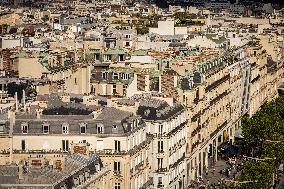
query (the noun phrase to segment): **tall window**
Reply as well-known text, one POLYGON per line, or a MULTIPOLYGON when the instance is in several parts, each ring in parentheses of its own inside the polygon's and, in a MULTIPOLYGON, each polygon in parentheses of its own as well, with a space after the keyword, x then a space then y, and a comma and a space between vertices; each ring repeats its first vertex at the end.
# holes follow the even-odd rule
POLYGON ((62 126, 62 133, 64 134, 68 134, 69 132, 69 128, 67 123, 64 123, 62 126))
POLYGON ((115 189, 121 189, 120 184, 121 183, 115 183, 115 189))
POLYGON ((159 134, 162 134, 163 132, 163 125, 159 125, 159 134))
POLYGON ((22 132, 23 134, 27 134, 28 132, 28 124, 26 123, 22 123, 22 132))
POLYGON ((163 167, 163 158, 158 158, 158 169, 164 168, 163 167))
POLYGON ((158 185, 162 185, 162 177, 158 177, 158 185))
POLYGON ((86 134, 86 124, 81 124, 80 127, 80 133, 82 134, 86 134))
POLYGON ((158 141, 158 153, 163 153, 164 152, 163 147, 163 141, 158 141))
POLYGON ((21 142, 21 150, 25 151, 26 149, 26 142, 27 141, 23 140, 21 142))
POLYGON ((121 166, 120 162, 116 162, 115 160, 114 165, 114 171, 116 174, 120 174, 121 170, 120 164, 121 166))
POLYGON ((97 128, 97 134, 103 134, 103 126, 102 125, 98 125, 97 128))
POLYGON ((102 78, 106 80, 107 78, 108 80, 108 72, 102 72, 102 78))
POLYGON ((115 84, 113 86, 113 94, 116 94, 117 92, 117 88, 115 84))
POLYGON ((113 79, 117 80, 118 78, 119 80, 119 74, 117 73, 113 73, 113 79))
POLYGON ((64 151, 68 151, 69 149, 69 141, 67 140, 62 140, 62 150, 64 151))
POLYGON ((115 140, 115 152, 120 152, 121 150, 120 141, 115 140))

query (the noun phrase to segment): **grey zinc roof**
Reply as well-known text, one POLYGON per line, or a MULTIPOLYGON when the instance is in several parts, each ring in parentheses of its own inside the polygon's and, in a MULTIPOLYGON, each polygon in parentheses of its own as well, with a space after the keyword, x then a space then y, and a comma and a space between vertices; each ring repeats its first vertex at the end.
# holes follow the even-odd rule
POLYGON ((17 116, 13 132, 15 134, 22 134, 22 124, 28 124, 28 135, 39 134, 43 134, 42 126, 45 124, 49 125, 49 134, 62 134, 62 125, 66 123, 69 125, 69 130, 68 135, 80 135, 80 126, 82 123, 86 124, 86 134, 97 134, 97 125, 101 123, 104 127, 104 134, 113 134, 113 125, 117 126, 115 133, 121 134, 129 132, 131 129, 129 128, 127 123, 132 123, 132 119, 137 119, 137 117, 134 117, 132 113, 125 111, 120 110, 110 107, 105 107, 99 114, 97 118, 93 119, 93 114, 87 115, 43 115, 38 119, 29 115, 21 116, 17 116))

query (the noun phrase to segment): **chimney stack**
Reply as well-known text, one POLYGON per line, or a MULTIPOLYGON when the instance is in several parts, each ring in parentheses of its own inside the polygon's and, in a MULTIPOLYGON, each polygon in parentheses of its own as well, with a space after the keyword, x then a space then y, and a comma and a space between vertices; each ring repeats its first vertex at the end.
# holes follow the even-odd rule
POLYGON ((15 103, 16 106, 16 112, 18 112, 18 96, 16 91, 15 96, 15 98, 16 102, 15 100, 16 104, 15 103))

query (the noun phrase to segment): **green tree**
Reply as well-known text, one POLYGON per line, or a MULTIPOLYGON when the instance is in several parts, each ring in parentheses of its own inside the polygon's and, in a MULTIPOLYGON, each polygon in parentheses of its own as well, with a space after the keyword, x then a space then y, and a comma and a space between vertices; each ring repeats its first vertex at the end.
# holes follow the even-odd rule
POLYGON ((259 161, 252 160, 248 161, 244 164, 242 172, 240 178, 240 182, 245 181, 254 181, 256 182, 248 183, 244 183, 240 184, 240 187, 244 189, 259 189, 260 187, 267 186, 272 178, 273 173, 274 169, 274 164, 271 160, 263 161, 259 161))
POLYGON ((146 27, 140 26, 142 27, 137 27, 136 30, 137 30, 137 34, 142 35, 149 33, 149 29, 150 28, 146 27))

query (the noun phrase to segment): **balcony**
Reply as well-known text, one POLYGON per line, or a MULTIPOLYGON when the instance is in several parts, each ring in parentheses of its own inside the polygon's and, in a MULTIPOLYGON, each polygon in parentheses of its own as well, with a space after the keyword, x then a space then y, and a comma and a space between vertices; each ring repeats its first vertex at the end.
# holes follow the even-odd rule
POLYGON ((155 171, 158 172, 167 172, 169 170, 166 168, 159 168, 155 171))
POLYGON ((117 170, 115 172, 114 170, 114 175, 117 176, 122 176, 121 173, 121 171, 117 170))
POLYGON ((229 74, 225 76, 209 85, 205 88, 205 91, 206 93, 209 92, 214 89, 221 85, 222 83, 230 79, 230 75, 229 74))
POLYGON ((181 157, 174 163, 169 166, 170 168, 170 169, 177 166, 183 161, 184 161, 185 157, 185 153, 183 153, 182 157, 181 157))
POLYGON ((193 152, 196 147, 200 144, 200 141, 198 141, 192 144, 192 148, 191 152, 193 152))
POLYGON ((149 188, 149 186, 153 185, 153 177, 151 177, 147 182, 143 184, 143 186, 138 189, 145 189, 149 188))
POLYGON ((210 106, 211 106, 217 102, 222 99, 230 93, 227 91, 224 92, 216 97, 212 100, 210 102, 210 106))
POLYGON ((143 167, 144 163, 144 161, 140 162, 139 164, 135 166, 135 170, 139 170, 143 167))
POLYGON ((98 153, 100 155, 126 155, 126 151, 119 151, 111 149, 103 149, 105 150, 100 150, 95 152, 98 153))

